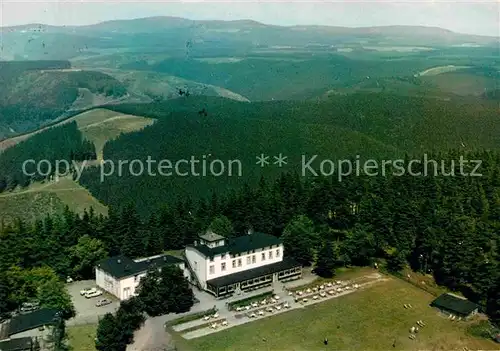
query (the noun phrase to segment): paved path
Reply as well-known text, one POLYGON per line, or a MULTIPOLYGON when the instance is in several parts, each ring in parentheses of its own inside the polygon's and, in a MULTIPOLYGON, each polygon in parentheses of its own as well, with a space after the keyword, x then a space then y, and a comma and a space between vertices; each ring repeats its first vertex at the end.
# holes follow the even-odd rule
POLYGON ((219 311, 228 311, 226 305, 227 303, 260 294, 264 293, 266 289, 257 290, 251 293, 245 293, 241 295, 236 295, 224 300, 217 300, 212 296, 205 292, 200 292, 195 288, 193 289, 195 296, 200 302, 195 304, 189 312, 178 314, 171 314, 155 317, 148 318, 142 328, 135 332, 134 337, 134 343, 127 347, 127 351, 147 351, 160 350, 166 344, 170 343, 171 339, 165 328, 166 323, 185 316, 209 310, 214 307, 219 311))

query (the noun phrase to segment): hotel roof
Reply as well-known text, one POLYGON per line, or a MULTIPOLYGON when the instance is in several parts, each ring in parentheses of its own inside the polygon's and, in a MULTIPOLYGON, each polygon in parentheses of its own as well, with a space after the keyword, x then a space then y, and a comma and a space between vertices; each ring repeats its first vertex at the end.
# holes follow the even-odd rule
POLYGON ((119 255, 99 261, 96 266, 117 279, 119 279, 148 271, 151 267, 160 267, 165 265, 178 264, 183 262, 182 259, 169 255, 161 255, 149 258, 138 260, 133 260, 123 255, 119 255))
POLYGON ((225 240, 225 244, 222 246, 218 246, 211 248, 205 245, 191 245, 190 247, 195 249, 207 257, 211 257, 227 253, 234 255, 254 250, 281 244, 282 240, 272 235, 257 232, 225 240))

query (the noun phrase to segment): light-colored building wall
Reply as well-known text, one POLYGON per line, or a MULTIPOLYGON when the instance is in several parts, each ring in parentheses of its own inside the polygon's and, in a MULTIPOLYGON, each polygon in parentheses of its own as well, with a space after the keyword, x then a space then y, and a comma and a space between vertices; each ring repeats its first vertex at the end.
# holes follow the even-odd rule
POLYGON ((121 296, 120 295, 120 280, 118 280, 101 269, 97 267, 96 268, 96 285, 102 289, 117 297, 121 296))
POLYGON ((246 252, 242 253, 238 256, 232 256, 228 253, 224 255, 216 255, 211 261, 208 257, 206 260, 206 272, 207 280, 218 278, 223 276, 248 270, 279 262, 283 260, 283 245, 269 247, 255 250, 255 252, 246 252))
POLYGON ((188 260, 192 270, 194 271, 201 286, 204 290, 206 288, 207 272, 207 261, 205 257, 195 249, 191 247, 187 247, 185 251, 185 255, 187 260, 188 260))
POLYGON ((131 276, 123 278, 120 281, 120 297, 119 295, 120 300, 125 300, 131 297, 136 295, 136 289, 139 285, 140 280, 144 277, 146 276, 147 272, 141 272, 141 273, 131 276))
MULTIPOLYGON (((136 290, 139 284, 141 278, 147 275, 147 271, 139 273, 138 274, 118 279, 108 274, 101 269, 96 267, 96 285, 100 288, 106 291, 115 296, 121 300, 125 300, 131 297, 136 295, 137 291, 136 290)), ((185 267, 184 262, 176 265, 182 270, 185 277, 189 277, 189 274, 185 267)))
POLYGON ((185 253, 186 257, 197 277, 203 289, 206 289, 206 281, 235 273, 242 272, 248 270, 279 262, 283 260, 284 251, 283 244, 277 246, 258 249, 253 252, 245 252, 237 256, 232 256, 228 253, 217 255, 212 258, 206 257, 197 250, 196 247, 187 247, 185 253))
POLYGON ((53 343, 51 342, 51 338, 53 334, 53 327, 49 325, 45 326, 42 331, 37 328, 31 329, 23 332, 11 335, 8 339, 14 339, 27 337, 39 339, 38 340, 40 344, 41 350, 51 350, 53 343))
POLYGON ((32 329, 22 332, 15 334, 10 335, 10 339, 22 338, 26 337, 30 337, 35 338, 33 337, 41 338, 51 334, 52 332, 52 327, 50 326, 46 326, 42 331, 37 328, 32 329))

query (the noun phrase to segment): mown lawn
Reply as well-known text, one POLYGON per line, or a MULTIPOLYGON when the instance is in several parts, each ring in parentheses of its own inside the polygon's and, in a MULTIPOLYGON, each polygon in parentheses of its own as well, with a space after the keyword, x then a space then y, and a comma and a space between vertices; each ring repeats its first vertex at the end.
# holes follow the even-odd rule
POLYGON ((95 341, 94 339, 96 334, 97 326, 96 324, 87 324, 89 325, 72 326, 67 328, 68 340, 69 344, 72 348, 72 351, 96 351, 95 346, 95 341))
POLYGON ((429 306, 433 296, 399 279, 392 278, 388 281, 381 282, 365 290, 321 303, 236 327, 201 338, 189 340, 186 343, 196 350, 212 351, 237 350, 303 351, 326 350, 435 350, 462 350, 464 346, 474 350, 496 350, 499 346, 491 341, 475 338, 467 334, 466 329, 472 322, 451 322, 429 306), (417 335, 417 340, 409 340, 409 330, 420 318, 427 324, 417 335), (403 304, 412 304, 412 309, 404 309, 403 304), (326 336, 329 341, 328 346, 324 346, 323 341, 326 336))

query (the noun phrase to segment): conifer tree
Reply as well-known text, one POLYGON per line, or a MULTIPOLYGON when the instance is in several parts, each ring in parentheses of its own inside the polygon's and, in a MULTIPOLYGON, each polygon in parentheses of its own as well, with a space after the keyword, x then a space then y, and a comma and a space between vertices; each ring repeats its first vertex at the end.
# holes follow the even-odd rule
POLYGON ((315 269, 315 273, 322 277, 326 278, 330 278, 334 276, 334 271, 338 259, 335 255, 332 241, 326 241, 323 245, 317 256, 317 260, 315 269))

